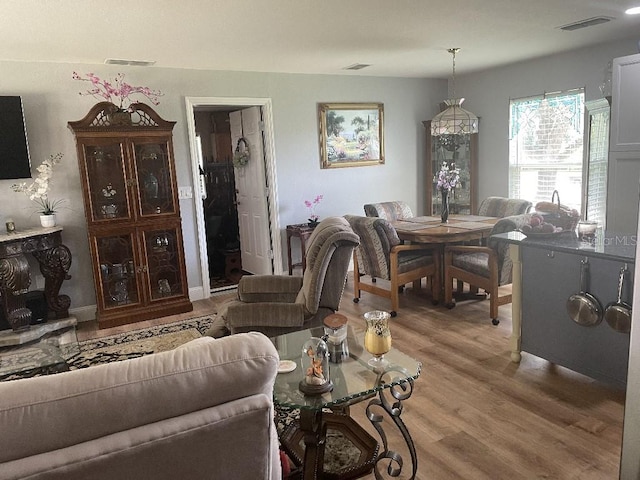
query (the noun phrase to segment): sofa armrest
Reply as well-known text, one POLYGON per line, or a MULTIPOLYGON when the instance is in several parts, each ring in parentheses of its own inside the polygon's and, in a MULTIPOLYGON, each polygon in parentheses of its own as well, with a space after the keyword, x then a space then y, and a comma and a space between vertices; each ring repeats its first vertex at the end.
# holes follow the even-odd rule
POLYGON ((245 303, 266 302, 294 303, 302 286, 303 277, 296 276, 274 275, 257 275, 255 276, 243 276, 238 285, 238 299, 245 303))

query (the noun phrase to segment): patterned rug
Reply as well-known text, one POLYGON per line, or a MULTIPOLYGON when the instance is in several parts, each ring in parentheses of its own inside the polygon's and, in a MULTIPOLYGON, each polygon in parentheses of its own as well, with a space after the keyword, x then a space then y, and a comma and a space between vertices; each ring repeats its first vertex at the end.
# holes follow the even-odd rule
POLYGON ((212 323, 214 317, 204 316, 143 329, 135 330, 120 334, 79 342, 71 347, 60 348, 42 343, 24 347, 9 354, 2 355, 2 364, 6 370, 11 363, 21 367, 18 373, 0 375, 0 381, 5 381, 56 373, 61 371, 72 370, 133 358, 173 349, 203 335, 212 323), (58 360, 53 361, 45 367, 25 368, 31 363, 37 364, 39 357, 43 355, 58 356, 58 360))

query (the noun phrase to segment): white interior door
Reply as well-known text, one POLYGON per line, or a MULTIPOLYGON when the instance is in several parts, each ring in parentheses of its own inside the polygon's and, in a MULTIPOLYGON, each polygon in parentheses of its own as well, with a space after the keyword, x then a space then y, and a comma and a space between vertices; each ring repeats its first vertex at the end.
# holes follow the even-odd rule
POLYGON ((243 270, 255 274, 273 274, 273 268, 269 227, 268 203, 268 191, 266 183, 261 115, 260 107, 252 107, 239 111, 229 113, 230 121, 232 145, 235 147, 242 136, 249 145, 250 153, 250 160, 245 166, 234 169, 242 262, 243 270))

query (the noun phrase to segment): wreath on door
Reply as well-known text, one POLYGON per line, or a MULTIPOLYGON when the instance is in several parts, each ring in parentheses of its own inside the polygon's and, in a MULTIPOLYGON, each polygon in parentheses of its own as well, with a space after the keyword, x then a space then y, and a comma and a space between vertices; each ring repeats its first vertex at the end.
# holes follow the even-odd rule
POLYGON ((237 142, 233 158, 233 163, 234 167, 243 167, 249 162, 250 158, 250 150, 249 145, 247 141, 244 137, 240 137, 237 142))

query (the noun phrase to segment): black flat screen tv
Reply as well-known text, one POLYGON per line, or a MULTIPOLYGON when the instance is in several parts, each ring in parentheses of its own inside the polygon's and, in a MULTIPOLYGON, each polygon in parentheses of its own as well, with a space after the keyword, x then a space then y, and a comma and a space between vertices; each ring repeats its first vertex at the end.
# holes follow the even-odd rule
POLYGON ((0 96, 0 179, 18 179, 31 177, 30 159, 21 96, 0 96))

